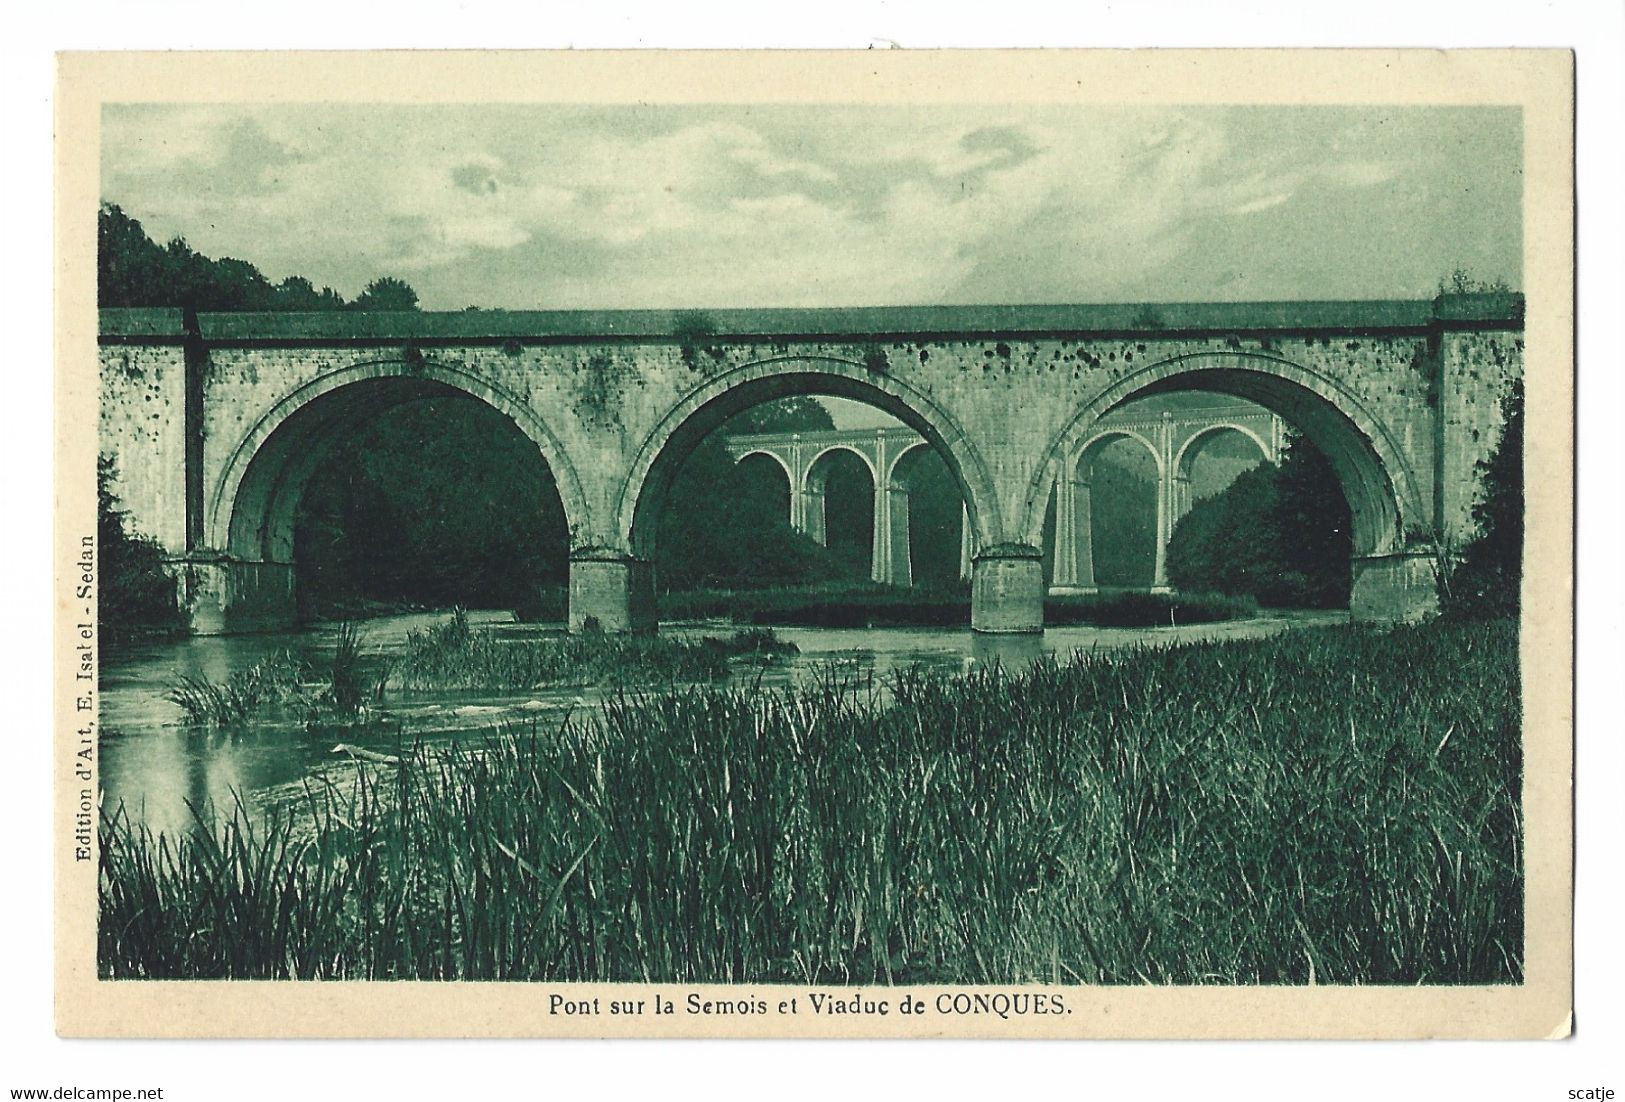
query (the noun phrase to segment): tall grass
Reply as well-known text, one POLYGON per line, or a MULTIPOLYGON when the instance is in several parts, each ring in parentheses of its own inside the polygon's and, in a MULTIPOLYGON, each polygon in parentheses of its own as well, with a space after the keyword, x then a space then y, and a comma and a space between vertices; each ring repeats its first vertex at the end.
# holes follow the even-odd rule
POLYGON ((305 977, 757 982, 1416 983, 1520 982, 1522 975, 1521 767, 1516 624, 1324 629, 1265 640, 1084 656, 1014 674, 992 668, 953 678, 914 671, 897 679, 888 699, 831 682, 768 694, 698 687, 639 701, 619 699, 561 729, 495 733, 482 750, 407 751, 399 768, 359 768, 349 789, 313 793, 305 835, 275 816, 254 827, 242 807, 182 838, 156 837, 113 814, 101 828, 100 969, 106 977, 305 977))
POLYGON ((657 636, 616 635, 597 632, 523 639, 503 638, 490 631, 473 631, 460 609, 444 622, 408 636, 403 654, 390 673, 393 683, 408 690, 480 689, 518 691, 548 687, 710 681, 721 679, 729 672, 731 660, 747 657, 761 661, 796 652, 794 646, 760 630, 738 632, 729 638, 680 639, 657 636))
POLYGON ((382 692, 383 680, 376 680, 369 686, 362 670, 362 641, 360 631, 352 621, 341 622, 336 636, 334 654, 330 665, 326 698, 336 710, 345 713, 357 713, 369 696, 375 697, 382 692))
POLYGON ((280 652, 232 674, 222 681, 215 682, 203 677, 179 676, 166 690, 165 697, 180 707, 189 723, 210 726, 227 726, 247 719, 265 707, 300 702, 303 692, 302 683, 312 675, 308 666, 288 652, 280 652))
POLYGON ((331 714, 354 716, 368 699, 378 698, 385 684, 378 677, 368 678, 364 668, 361 633, 353 622, 343 622, 337 631, 333 658, 324 672, 285 650, 229 675, 222 682, 194 676, 178 676, 166 690, 165 697, 182 709, 188 723, 203 726, 228 726, 249 720, 268 706, 296 708, 311 723, 331 714))

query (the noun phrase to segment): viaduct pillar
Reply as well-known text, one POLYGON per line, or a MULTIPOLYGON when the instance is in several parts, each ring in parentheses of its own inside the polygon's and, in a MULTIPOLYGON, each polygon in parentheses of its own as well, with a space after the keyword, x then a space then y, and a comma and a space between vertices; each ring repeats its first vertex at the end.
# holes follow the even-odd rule
POLYGON ((810 483, 793 496, 800 499, 800 509, 799 526, 793 512, 792 525, 822 546, 827 546, 825 495, 824 486, 820 483, 816 485, 810 483))
MULTIPOLYGON (((1092 499, 1090 479, 1063 475, 1056 482, 1056 516, 1054 540, 1054 568, 1051 581, 1052 590, 1062 593, 1075 594, 1094 593, 1096 589, 1093 566, 1092 499)), ((1075 463, 1069 469, 1076 471, 1075 463)))
POLYGON ((970 582, 972 575, 972 562, 974 550, 973 532, 967 505, 962 499, 961 520, 960 562, 958 577, 961 582, 970 582))
POLYGON ((596 628, 609 632, 653 633, 657 626, 653 563, 629 554, 597 549, 585 549, 572 553, 570 560, 568 602, 569 627, 573 631, 596 628))
POLYGON ((295 592, 295 566, 292 562, 244 561, 223 553, 201 550, 165 558, 176 579, 176 597, 193 634, 214 635, 288 630, 297 623, 298 610, 295 592))
POLYGON ((906 588, 912 586, 910 536, 909 490, 906 484, 894 481, 876 486, 872 540, 872 579, 881 583, 906 588))
POLYGON ((993 634, 1037 633, 1043 630, 1045 592, 1041 550, 1028 544, 1004 543, 981 549, 974 556, 972 566, 971 626, 974 631, 993 634))

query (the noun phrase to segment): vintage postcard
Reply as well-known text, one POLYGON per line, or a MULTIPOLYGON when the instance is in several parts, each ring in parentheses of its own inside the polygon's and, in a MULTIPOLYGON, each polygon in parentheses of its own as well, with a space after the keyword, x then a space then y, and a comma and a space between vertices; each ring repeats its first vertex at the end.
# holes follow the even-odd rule
POLYGON ((1573 490, 1573 63, 1566 51, 66 54, 58 62, 56 1021, 67 1036, 1461 1037, 1565 1037, 1571 1025, 1573 490))

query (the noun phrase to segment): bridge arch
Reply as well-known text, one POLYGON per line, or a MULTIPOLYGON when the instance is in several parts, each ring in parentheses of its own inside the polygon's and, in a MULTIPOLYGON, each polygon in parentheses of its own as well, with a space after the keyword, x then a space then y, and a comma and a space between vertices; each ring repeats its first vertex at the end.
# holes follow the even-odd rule
POLYGON ((896 481, 896 472, 907 457, 920 449, 929 446, 924 439, 908 443, 894 454, 890 456, 885 473, 884 484, 891 485, 896 481))
POLYGON ((1242 424, 1223 421, 1206 427, 1193 434, 1180 445, 1173 458, 1173 472, 1176 477, 1189 479, 1192 467, 1203 446, 1217 435, 1226 432, 1235 432, 1249 439, 1258 449, 1264 461, 1272 461, 1278 458, 1273 453, 1273 449, 1257 432, 1242 424))
POLYGON ((1080 410, 1051 442, 1029 488, 1020 530, 1031 541, 1041 534, 1049 488, 1066 457, 1077 454, 1082 443, 1090 439, 1101 416, 1131 399, 1189 389, 1229 394, 1271 409, 1319 447, 1338 476, 1352 513, 1355 557, 1389 556, 1404 550, 1406 533, 1424 528, 1427 515, 1415 476, 1403 452, 1381 421, 1338 382, 1285 359, 1252 352, 1205 352, 1178 356, 1153 363, 1119 379, 1080 410))
POLYGON ((773 462, 785 476, 790 493, 794 494, 798 488, 798 478, 788 462, 781 455, 769 448, 753 448, 738 454, 734 458, 735 466, 740 465, 753 458, 766 458, 773 462))
POLYGON ((846 453, 854 456, 862 463, 869 473, 872 484, 880 484, 880 478, 873 461, 859 448, 845 443, 836 443, 823 447, 808 458, 804 464, 798 489, 809 489, 815 487, 815 481, 820 482, 827 476, 822 473, 815 475, 822 461, 836 453, 846 453))
POLYGON ((326 374, 285 395, 245 433, 231 451, 209 500, 206 534, 209 546, 245 561, 292 562, 294 514, 306 483, 343 434, 384 411, 411 401, 442 396, 460 396, 481 400, 507 417, 537 448, 556 482, 567 525, 583 524, 588 513, 579 478, 556 437, 522 398, 459 367, 437 363, 388 359, 356 363, 326 374))
POLYGON ((767 401, 796 394, 847 398, 874 406, 910 426, 943 454, 960 487, 979 538, 993 544, 1004 539, 1004 525, 989 469, 965 431, 925 393, 882 372, 876 372, 863 364, 833 356, 801 356, 768 357, 723 371, 693 388, 671 407, 639 445, 615 502, 616 534, 636 556, 652 555, 659 512, 682 462, 705 437, 733 415, 767 401))
POLYGON ((1075 476, 1091 466, 1096 456, 1106 447, 1120 438, 1136 441, 1148 451, 1156 467, 1160 479, 1164 474, 1163 459, 1157 447, 1141 433, 1127 428, 1109 428, 1093 434, 1076 452, 1077 457, 1071 473, 1075 476))

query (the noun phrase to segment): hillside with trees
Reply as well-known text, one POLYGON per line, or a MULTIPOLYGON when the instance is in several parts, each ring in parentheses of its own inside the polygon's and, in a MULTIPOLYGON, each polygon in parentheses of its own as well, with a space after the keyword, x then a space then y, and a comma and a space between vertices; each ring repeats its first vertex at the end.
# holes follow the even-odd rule
POLYGON ((867 569, 855 576, 851 563, 791 528, 782 486, 753 476, 733 460, 724 447, 725 436, 755 433, 830 431, 835 427, 828 412, 813 398, 793 396, 744 410, 702 441, 684 461, 667 498, 655 545, 658 586, 667 591, 701 588, 762 588, 867 577, 867 569))
POLYGON ((102 203, 98 218, 98 304, 103 307, 174 307, 219 311, 415 310, 419 307, 417 293, 403 280, 387 276, 374 280, 351 302, 328 286, 318 289, 303 276, 291 275, 274 284, 252 264, 232 257, 212 259, 195 252, 181 235, 161 246, 152 240, 140 223, 114 204, 102 203))
POLYGON ((164 569, 162 548, 131 530, 116 493, 117 472, 111 459, 100 456, 97 467, 98 519, 96 541, 98 618, 110 641, 116 642, 133 633, 177 631, 180 627, 174 581, 164 569))

